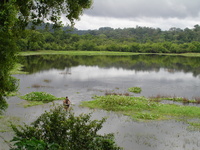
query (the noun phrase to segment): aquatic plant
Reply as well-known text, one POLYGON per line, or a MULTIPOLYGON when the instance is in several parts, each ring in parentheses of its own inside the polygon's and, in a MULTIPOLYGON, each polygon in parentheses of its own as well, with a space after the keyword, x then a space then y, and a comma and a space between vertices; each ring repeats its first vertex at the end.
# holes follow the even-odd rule
POLYGON ((129 93, 130 92, 137 93, 141 93, 142 89, 139 87, 132 87, 128 88, 129 93))
POLYGON ((59 98, 54 96, 54 95, 44 92, 33 92, 29 93, 23 96, 21 96, 19 97, 25 100, 31 101, 35 101, 50 102, 56 100, 64 99, 64 97, 59 98))
POLYGON ((49 86, 37 84, 34 84, 30 87, 35 88, 54 88, 51 86, 49 86))
POLYGON ((159 95, 155 96, 152 96, 148 98, 152 101, 156 101, 159 102, 163 100, 167 100, 177 102, 181 102, 185 104, 188 103, 193 103, 200 104, 200 97, 196 97, 192 99, 189 99, 185 97, 181 97, 171 96, 164 96, 159 95))
POLYGON ((200 131, 200 125, 199 120, 197 121, 192 121, 194 122, 188 121, 187 123, 189 124, 188 129, 194 131, 200 131))
POLYGON ((106 95, 119 95, 130 96, 130 94, 128 93, 122 93, 110 92, 106 91, 105 94, 106 95))
POLYGON ((162 104, 158 102, 155 102, 147 98, 143 97, 134 97, 126 96, 112 95, 108 95, 106 96, 98 96, 94 97, 94 99, 95 100, 82 102, 81 106, 83 106, 91 108, 96 108, 103 109, 108 111, 112 111, 119 112, 125 115, 131 116, 133 119, 140 120, 153 120, 168 119, 172 118, 177 119, 181 117, 190 118, 199 118, 200 116, 200 107, 169 104, 162 104))

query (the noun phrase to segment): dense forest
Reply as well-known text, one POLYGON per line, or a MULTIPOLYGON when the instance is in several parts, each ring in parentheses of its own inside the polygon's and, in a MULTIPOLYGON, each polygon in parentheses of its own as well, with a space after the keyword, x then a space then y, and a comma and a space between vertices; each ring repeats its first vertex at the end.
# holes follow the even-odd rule
POLYGON ((200 26, 196 25, 191 29, 187 28, 183 29, 173 27, 166 31, 162 31, 162 30, 158 28, 142 27, 138 26, 134 28, 115 29, 108 27, 103 27, 96 30, 82 30, 72 29, 68 27, 64 27, 59 29, 52 29, 51 25, 48 27, 44 24, 36 28, 36 30, 27 29, 22 33, 17 42, 18 47, 23 51, 48 50, 72 50, 95 51, 114 51, 129 52, 152 53, 182 53, 191 52, 195 53, 200 52, 200 26))

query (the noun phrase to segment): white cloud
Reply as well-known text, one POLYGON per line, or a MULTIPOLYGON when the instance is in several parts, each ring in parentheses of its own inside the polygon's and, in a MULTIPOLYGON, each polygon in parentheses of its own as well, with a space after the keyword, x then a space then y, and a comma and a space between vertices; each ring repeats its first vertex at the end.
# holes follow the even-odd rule
POLYGON ((144 26, 156 28, 160 28, 164 30, 167 30, 172 27, 176 27, 184 29, 184 28, 188 27, 190 28, 197 24, 200 24, 200 0, 194 0, 191 1, 187 0, 150 0, 152 1, 143 0, 94 0, 94 3, 91 9, 85 11, 83 16, 81 16, 81 20, 76 22, 76 26, 75 27, 81 30, 88 29, 97 29, 101 27, 123 28, 139 26, 144 26))
POLYGON ((85 15, 83 15, 79 21, 76 21, 75 27, 80 30, 97 29, 98 29, 101 27, 123 28, 134 28, 137 26, 143 26, 156 28, 160 28, 163 30, 167 30, 171 28, 171 27, 175 27, 183 29, 186 28, 192 28, 194 25, 199 24, 200 24, 200 17, 194 18, 189 17, 187 18, 182 19, 174 18, 150 18, 146 17, 136 18, 122 18, 120 19, 108 17, 97 17, 85 15))

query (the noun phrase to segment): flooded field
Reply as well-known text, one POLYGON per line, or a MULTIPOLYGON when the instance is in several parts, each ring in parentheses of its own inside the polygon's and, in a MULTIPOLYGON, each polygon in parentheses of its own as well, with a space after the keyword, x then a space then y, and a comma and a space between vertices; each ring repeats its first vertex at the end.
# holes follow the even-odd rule
MULTIPOLYGON (((99 110, 91 110, 87 108, 82 108, 78 105, 83 101, 91 100, 93 95, 103 95, 107 92, 126 93, 130 87, 141 87, 143 91, 139 94, 134 94, 134 96, 143 96, 147 97, 160 95, 169 96, 185 97, 190 99, 196 97, 200 97, 200 58, 196 58, 172 56, 144 55, 130 56, 75 56, 53 55, 45 55, 41 56, 35 56, 21 57, 21 62, 24 66, 24 70, 30 73, 26 75, 13 75, 20 80, 19 94, 23 95, 33 91, 44 91, 52 94, 58 97, 63 97, 68 96, 73 104, 72 108, 76 114, 93 112, 93 119, 100 119, 105 116, 109 117, 100 132, 102 133, 114 133, 115 135, 117 144, 127 150, 198 150, 200 146, 200 131, 191 131, 186 123, 173 120, 160 121, 140 122, 133 121, 128 117, 116 113, 99 110)), ((35 118, 45 111, 51 108, 52 103, 43 105, 24 108, 22 104, 26 102, 16 96, 8 99, 9 106, 4 115, 11 121, 18 123, 24 122, 29 123, 35 120, 35 118)), ((12 138, 12 132, 0 132, 1 136, 8 140, 12 138)), ((7 150, 9 148, 0 137, 0 150, 7 150)), ((4 126, 0 126, 0 130, 10 130, 4 126)), ((57 101, 54 103, 62 104, 62 101, 57 101)))

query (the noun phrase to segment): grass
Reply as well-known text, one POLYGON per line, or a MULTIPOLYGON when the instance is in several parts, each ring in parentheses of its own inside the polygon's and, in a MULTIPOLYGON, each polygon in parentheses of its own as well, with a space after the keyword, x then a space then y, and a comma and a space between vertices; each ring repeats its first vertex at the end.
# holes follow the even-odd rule
POLYGON ((179 119, 180 117, 195 118, 200 118, 200 107, 189 106, 170 104, 162 104, 158 102, 151 101, 150 99, 143 97, 134 97, 126 96, 112 95, 108 95, 106 96, 96 96, 93 101, 88 101, 82 102, 81 106, 83 106, 91 108, 96 108, 103 109, 109 111, 113 111, 121 113, 125 115, 131 116, 133 119, 142 121, 149 120, 153 120, 174 119, 179 119))
POLYGON ((32 55, 40 55, 53 54, 57 54, 72 55, 137 55, 140 53, 124 52, 118 52, 102 51, 61 51, 45 50, 41 50, 39 51, 33 51, 21 52, 18 54, 23 56, 32 55))
MULTIPOLYGON (((23 56, 32 55, 39 55, 52 54, 56 54, 73 55, 132 55, 147 54, 151 54, 152 53, 142 53, 124 52, 118 52, 102 51, 61 51, 45 50, 41 50, 37 51, 31 51, 21 52, 18 54, 23 56)), ((170 55, 179 56, 196 57, 200 57, 200 53, 184 53, 180 54, 170 53, 153 53, 152 54, 162 55, 170 55)))
POLYGON ((186 122, 189 124, 188 129, 194 131, 200 131, 200 125, 199 121, 197 122, 186 122))
POLYGON ((151 101, 159 102, 163 100, 167 100, 177 102, 181 102, 185 104, 187 103, 191 103, 200 104, 200 97, 194 97, 193 99, 189 99, 184 97, 168 96, 164 96, 158 95, 157 96, 153 96, 149 98, 151 101))
POLYGON ((137 93, 141 93, 142 89, 139 87, 130 87, 132 88, 128 88, 129 93, 130 92, 137 93))
POLYGON ((28 107, 37 105, 41 105, 45 103, 51 102, 57 100, 63 100, 64 98, 65 97, 61 97, 59 98, 54 96, 54 95, 44 92, 32 92, 30 93, 29 93, 23 96, 20 96, 20 98, 28 101, 28 103, 24 103, 24 107, 28 107))

